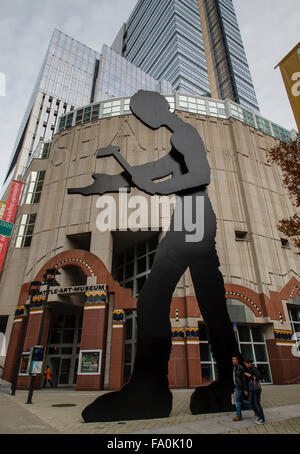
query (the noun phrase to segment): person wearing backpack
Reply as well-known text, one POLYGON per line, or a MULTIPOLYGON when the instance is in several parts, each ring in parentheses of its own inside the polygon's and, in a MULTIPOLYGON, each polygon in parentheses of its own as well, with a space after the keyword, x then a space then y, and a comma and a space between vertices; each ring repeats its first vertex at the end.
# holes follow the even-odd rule
POLYGON ((253 365, 253 361, 251 359, 247 359, 244 363, 247 370, 245 373, 249 380, 248 388, 249 390, 248 400, 250 408, 256 411, 258 418, 255 423, 260 425, 265 423, 265 418, 263 410, 260 402, 262 390, 260 382, 261 377, 258 369, 253 365))

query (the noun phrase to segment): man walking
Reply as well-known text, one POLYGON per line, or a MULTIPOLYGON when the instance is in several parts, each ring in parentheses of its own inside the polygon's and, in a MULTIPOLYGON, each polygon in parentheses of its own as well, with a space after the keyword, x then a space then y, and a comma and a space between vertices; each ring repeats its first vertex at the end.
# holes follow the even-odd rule
POLYGON ((247 406, 249 402, 244 399, 244 395, 248 396, 248 382, 245 373, 244 369, 239 363, 239 358, 235 356, 232 358, 233 368, 233 379, 235 390, 236 414, 232 421, 243 421, 241 409, 243 401, 247 406))

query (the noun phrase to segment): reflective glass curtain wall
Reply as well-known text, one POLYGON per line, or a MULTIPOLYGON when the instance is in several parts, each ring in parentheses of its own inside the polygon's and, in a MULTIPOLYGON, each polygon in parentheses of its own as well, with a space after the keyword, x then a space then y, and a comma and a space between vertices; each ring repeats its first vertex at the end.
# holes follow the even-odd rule
POLYGON ((90 103, 93 84, 96 61, 100 59, 100 54, 67 35, 55 29, 52 37, 48 51, 39 86, 40 90, 52 96, 75 106, 80 106, 90 103))
POLYGON ((28 158, 34 151, 41 141, 47 141, 52 139, 57 117, 72 109, 81 105, 90 103, 95 82, 95 71, 100 58, 100 54, 61 32, 55 28, 50 43, 25 113, 17 138, 9 166, 8 175, 14 176, 20 176, 25 168, 28 158))
POLYGON ((204 0, 212 53, 215 67, 215 74, 220 98, 224 100, 228 98, 252 110, 259 112, 259 108, 242 40, 232 0, 204 0))
POLYGON ((140 89, 155 91, 165 94, 172 93, 172 84, 162 79, 159 81, 152 77, 141 69, 134 65, 107 46, 105 44, 102 49, 102 53, 99 68, 94 101, 96 102, 114 97, 119 98, 117 97, 131 96, 140 89))

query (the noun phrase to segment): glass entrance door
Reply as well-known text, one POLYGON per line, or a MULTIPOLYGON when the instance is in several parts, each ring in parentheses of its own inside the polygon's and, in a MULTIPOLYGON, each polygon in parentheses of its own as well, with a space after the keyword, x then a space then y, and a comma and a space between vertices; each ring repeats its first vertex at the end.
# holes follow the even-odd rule
POLYGON ((72 314, 54 314, 50 329, 46 360, 45 364, 50 366, 53 384, 55 387, 70 386, 74 386, 76 383, 79 353, 81 337, 82 317, 82 311, 72 314))

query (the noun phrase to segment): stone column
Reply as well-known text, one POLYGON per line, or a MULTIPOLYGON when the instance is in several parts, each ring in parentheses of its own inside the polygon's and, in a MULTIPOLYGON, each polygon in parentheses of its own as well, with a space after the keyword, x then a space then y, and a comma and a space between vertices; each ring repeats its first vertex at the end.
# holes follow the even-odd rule
POLYGON ((94 292, 86 292, 86 302, 84 308, 84 314, 83 319, 80 352, 87 350, 94 351, 101 350, 100 371, 88 371, 78 370, 76 389, 79 390, 99 390, 104 388, 104 373, 106 342, 107 320, 107 291, 98 291, 94 292))
POLYGON ((173 328, 172 331, 172 349, 169 362, 168 369, 169 386, 173 388, 186 388, 188 385, 186 346, 183 328, 173 328))
POLYGON ((186 328, 186 342, 187 358, 188 380, 188 387, 193 388, 201 385, 202 381, 201 366, 200 359, 199 336, 199 328, 186 328))
POLYGON ((112 341, 111 350, 110 373, 110 389, 115 390, 120 389, 123 384, 124 380, 124 366, 125 344, 125 314, 124 310, 114 310, 112 320, 112 341))

